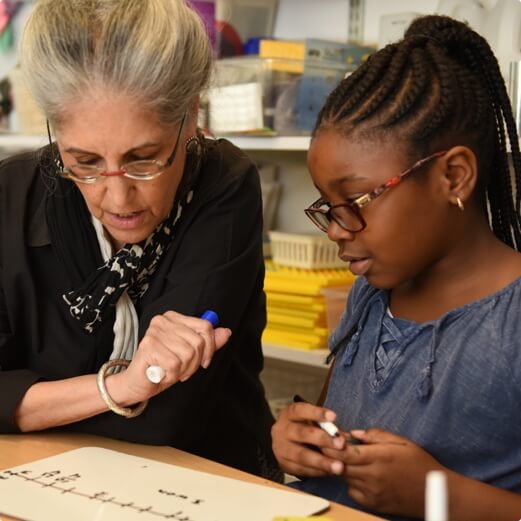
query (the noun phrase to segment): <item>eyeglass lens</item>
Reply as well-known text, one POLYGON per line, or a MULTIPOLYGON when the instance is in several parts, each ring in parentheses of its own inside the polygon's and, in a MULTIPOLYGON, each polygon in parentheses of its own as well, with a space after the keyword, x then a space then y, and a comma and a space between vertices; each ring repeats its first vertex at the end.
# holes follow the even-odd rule
POLYGON ((345 205, 342 205, 331 208, 324 212, 310 212, 309 215, 318 227, 326 231, 332 218, 343 228, 350 231, 358 231, 362 229, 364 225, 357 213, 349 206, 345 205))

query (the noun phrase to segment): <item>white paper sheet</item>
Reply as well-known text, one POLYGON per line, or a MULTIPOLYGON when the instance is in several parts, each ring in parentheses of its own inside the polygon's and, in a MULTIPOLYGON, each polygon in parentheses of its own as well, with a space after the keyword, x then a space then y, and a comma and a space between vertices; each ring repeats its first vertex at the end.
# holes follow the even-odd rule
POLYGON ((325 510, 329 504, 325 499, 223 477, 96 447, 85 447, 0 472, 0 513, 32 521, 104 521, 121 520, 158 521, 169 519, 176 521, 270 521, 277 516, 306 516, 325 510))

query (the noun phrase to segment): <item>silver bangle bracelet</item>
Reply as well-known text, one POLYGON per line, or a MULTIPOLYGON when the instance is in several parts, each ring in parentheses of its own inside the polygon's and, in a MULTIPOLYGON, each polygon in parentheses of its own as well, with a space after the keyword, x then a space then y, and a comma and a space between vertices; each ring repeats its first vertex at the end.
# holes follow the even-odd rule
POLYGON ((123 366, 127 367, 130 363, 130 361, 123 359, 117 359, 115 360, 110 360, 102 365, 97 375, 97 385, 101 397, 110 410, 119 415, 129 418, 135 417, 141 414, 148 404, 148 400, 143 401, 134 407, 123 407, 117 404, 109 395, 105 385, 105 380, 107 369, 117 366, 123 366))

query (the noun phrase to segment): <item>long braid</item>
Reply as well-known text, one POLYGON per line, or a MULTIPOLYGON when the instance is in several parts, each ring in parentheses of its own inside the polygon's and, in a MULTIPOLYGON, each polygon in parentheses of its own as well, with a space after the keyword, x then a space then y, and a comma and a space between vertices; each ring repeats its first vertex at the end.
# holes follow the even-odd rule
POLYGON ((508 160, 507 143, 505 132, 505 124, 507 128, 509 141, 518 149, 517 154, 513 152, 513 161, 517 161, 517 168, 514 163, 514 170, 517 177, 521 171, 519 160, 519 150, 517 133, 510 103, 504 82, 501 76, 500 69, 487 44, 483 45, 483 40, 473 33, 468 33, 463 40, 468 40, 465 54, 469 57, 473 52, 469 49, 474 49, 480 59, 470 61, 483 74, 489 88, 491 102, 495 112, 498 149, 497 159, 500 164, 500 175, 492 179, 487 188, 494 230, 497 236, 507 244, 519 247, 521 243, 518 182, 516 182, 516 196, 514 200, 508 160))
MULTIPOLYGON (((487 42, 479 35, 460 23, 444 17, 432 17, 437 36, 452 52, 466 57, 466 70, 472 71, 484 78, 487 91, 487 99, 493 110, 495 118, 496 142, 495 158, 499 165, 496 176, 492 177, 487 187, 488 204, 490 212, 491 226, 498 238, 519 250, 521 246, 521 217, 519 211, 519 178, 521 174, 518 139, 510 102, 498 64, 487 42), (507 145, 505 134, 505 125, 507 128, 509 141, 514 144, 511 150, 518 149, 513 154, 514 170, 516 178, 515 197, 514 197, 508 160, 507 145)), ((426 31, 429 20, 423 19, 412 25, 408 32, 426 31)), ((468 92, 475 92, 481 89, 475 89, 468 92)))
POLYGON ((319 115, 314 133, 324 126, 335 126, 347 132, 359 131, 377 137, 395 129, 412 150, 428 152, 435 146, 452 146, 459 144, 469 145, 477 156, 479 173, 478 188, 486 199, 490 226, 498 238, 519 251, 521 246, 521 158, 515 122, 510 102, 498 64, 486 40, 462 23, 444 16, 426 16, 413 21, 402 41, 390 45, 375 54, 342 82, 330 95, 319 115), (514 175, 512 180, 508 161, 507 138, 510 145, 514 175))

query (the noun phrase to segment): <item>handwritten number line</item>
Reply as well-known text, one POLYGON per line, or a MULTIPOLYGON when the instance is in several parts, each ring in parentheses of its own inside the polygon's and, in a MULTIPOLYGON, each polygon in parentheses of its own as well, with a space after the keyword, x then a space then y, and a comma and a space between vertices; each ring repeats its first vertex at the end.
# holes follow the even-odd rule
MULTIPOLYGON (((172 519, 176 521, 196 521, 183 513, 183 511, 169 514, 153 510, 153 506, 143 507, 134 504, 134 502, 118 502, 115 497, 105 498, 109 494, 103 491, 92 494, 85 493, 78 490, 74 487, 69 488, 57 485, 63 483, 81 478, 79 474, 57 478, 53 482, 49 483, 40 480, 47 478, 52 478, 60 473, 61 471, 46 472, 36 477, 27 476, 31 471, 27 470, 16 472, 9 470, 0 472, 0 480, 7 480, 11 477, 16 478, 20 478, 28 482, 34 483, 39 485, 43 488, 47 488, 56 490, 63 494, 70 494, 87 499, 110 504, 124 508, 135 510, 136 512, 148 514, 166 519, 172 519)), ((160 489, 159 493, 181 499, 190 499, 186 495, 170 492, 160 489)), ((190 503, 197 505, 201 504, 204 500, 196 499, 190 503)))

